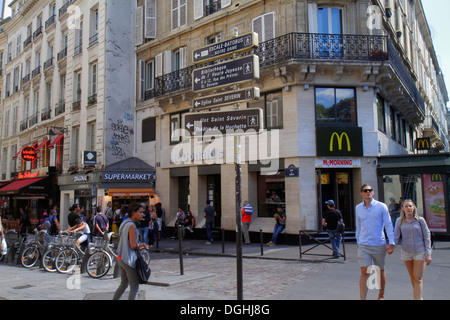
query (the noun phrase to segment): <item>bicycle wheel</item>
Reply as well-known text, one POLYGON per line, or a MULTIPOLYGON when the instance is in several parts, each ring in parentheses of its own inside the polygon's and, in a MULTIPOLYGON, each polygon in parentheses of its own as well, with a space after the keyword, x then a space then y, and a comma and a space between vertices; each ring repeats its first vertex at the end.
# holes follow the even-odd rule
POLYGON ((22 265, 26 268, 31 268, 35 266, 38 260, 40 254, 39 253, 39 249, 35 246, 34 245, 25 249, 22 253, 21 257, 21 261, 22 265))
POLYGON ((51 272, 55 272, 57 271, 55 263, 57 255, 60 253, 60 248, 49 248, 44 254, 42 260, 43 258, 43 266, 45 270, 51 272))
POLYGON ((70 248, 66 248, 61 251, 56 257, 55 261, 55 265, 58 272, 63 273, 69 273, 74 269, 77 264, 78 260, 78 255, 76 251, 74 249, 70 248))
POLYGON ((94 254, 90 256, 87 262, 86 270, 89 276, 93 278, 100 278, 107 274, 108 273, 110 269, 112 264, 112 260, 109 254, 104 251, 99 251, 94 253, 94 254))

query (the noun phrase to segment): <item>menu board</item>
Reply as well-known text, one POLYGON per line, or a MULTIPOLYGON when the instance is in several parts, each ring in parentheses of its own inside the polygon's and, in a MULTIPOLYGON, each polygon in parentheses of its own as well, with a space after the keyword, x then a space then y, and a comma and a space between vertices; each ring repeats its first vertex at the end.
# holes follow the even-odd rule
POLYGON ((427 223, 430 231, 437 232, 447 232, 447 223, 446 210, 444 188, 444 182, 442 174, 423 174, 424 191, 424 195, 425 213, 427 223))

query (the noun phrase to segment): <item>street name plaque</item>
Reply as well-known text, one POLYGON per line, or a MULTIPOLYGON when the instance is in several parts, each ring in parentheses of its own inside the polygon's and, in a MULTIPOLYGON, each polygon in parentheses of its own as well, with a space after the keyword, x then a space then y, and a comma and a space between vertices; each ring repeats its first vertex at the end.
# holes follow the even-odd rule
POLYGON ((250 108, 248 109, 200 113, 188 113, 184 115, 185 128, 191 137, 210 135, 215 135, 219 133, 226 134, 259 133, 262 128, 262 108, 250 108), (240 130, 237 133, 236 130, 240 130))
POLYGON ((227 56, 232 54, 250 50, 258 46, 258 34, 254 33, 244 35, 228 40, 216 43, 193 51, 193 61, 195 64, 207 62, 213 60, 227 56))
POLYGON ((260 92, 259 88, 254 87, 252 88, 243 89, 232 92, 228 92, 221 94, 211 96, 203 97, 198 98, 194 99, 193 104, 196 109, 202 109, 216 107, 226 105, 254 100, 258 100, 260 97, 260 92))
POLYGON ((212 89, 245 82, 255 79, 259 79, 259 57, 255 55, 251 55, 244 58, 239 59, 194 70, 192 78, 193 84, 193 91, 196 92, 212 89))

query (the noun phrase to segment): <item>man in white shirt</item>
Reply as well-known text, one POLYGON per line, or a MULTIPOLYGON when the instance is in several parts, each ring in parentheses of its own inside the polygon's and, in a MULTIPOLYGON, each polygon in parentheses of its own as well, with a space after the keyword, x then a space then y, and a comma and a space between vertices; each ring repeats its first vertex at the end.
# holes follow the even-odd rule
POLYGON ((386 275, 384 269, 386 252, 392 254, 394 247, 394 235, 392 222, 391 222, 388 208, 385 204, 374 199, 374 192, 372 187, 367 184, 361 185, 361 195, 364 201, 356 206, 356 238, 358 245, 358 260, 361 268, 360 287, 360 294, 361 300, 365 300, 368 292, 369 268, 374 265, 378 267, 380 271, 378 280, 379 286, 379 292, 378 299, 380 300, 384 298, 385 285, 386 281, 386 275), (389 245, 387 245, 384 233, 385 228, 389 241, 389 245))

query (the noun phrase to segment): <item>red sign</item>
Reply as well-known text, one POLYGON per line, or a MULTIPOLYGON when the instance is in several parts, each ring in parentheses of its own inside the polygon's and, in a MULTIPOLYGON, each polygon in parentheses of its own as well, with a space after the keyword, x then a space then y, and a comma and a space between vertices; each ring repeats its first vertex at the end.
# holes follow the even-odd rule
POLYGON ((28 147, 24 147, 21 151, 21 159, 26 162, 32 162, 36 160, 38 156, 38 154, 34 147, 30 146, 26 146, 28 147))

